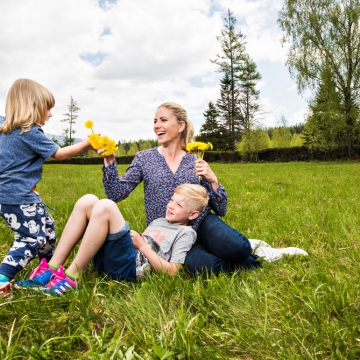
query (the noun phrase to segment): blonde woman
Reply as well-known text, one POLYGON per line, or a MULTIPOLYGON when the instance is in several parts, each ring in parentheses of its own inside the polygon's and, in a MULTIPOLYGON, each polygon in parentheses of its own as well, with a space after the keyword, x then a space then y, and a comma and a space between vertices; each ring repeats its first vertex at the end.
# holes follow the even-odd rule
POLYGON ((219 216, 225 216, 227 207, 227 193, 206 161, 197 158, 192 154, 186 152, 186 144, 193 141, 194 130, 185 110, 179 105, 175 103, 164 103, 158 107, 155 114, 153 128, 155 134, 158 140, 159 146, 152 149, 139 152, 123 176, 119 177, 114 156, 104 158, 103 179, 104 186, 108 198, 116 202, 125 199, 139 183, 144 182, 144 194, 146 218, 148 224, 157 218, 164 217, 166 209, 166 204, 175 188, 179 185, 185 183, 201 184, 208 192, 210 200, 206 209, 194 220, 189 223, 197 233, 197 240, 192 249, 188 252, 185 264, 188 270, 193 273, 231 271, 238 267, 256 267, 260 264, 256 260, 257 256, 252 255, 253 250, 249 241, 245 236, 222 221, 219 216))
POLYGON ((196 159, 195 155, 186 152, 186 145, 193 140, 194 128, 185 111, 181 106, 175 103, 167 102, 157 108, 154 119, 153 129, 160 146, 137 153, 132 163, 123 176, 119 178, 114 155, 104 159, 103 176, 104 187, 108 198, 116 202, 120 201, 127 197, 139 183, 144 182, 144 194, 146 218, 148 224, 155 219, 164 216, 166 209, 166 204, 177 186, 184 183, 200 184, 207 190, 209 197, 209 204, 204 211, 194 220, 189 223, 197 233, 197 241, 187 255, 185 265, 190 272, 194 273, 232 271, 237 268, 251 268, 259 266, 257 259, 260 256, 269 261, 279 260, 283 254, 296 255, 308 255, 305 251, 296 248, 274 249, 270 247, 263 241, 249 241, 244 235, 221 220, 219 216, 225 216, 227 208, 227 195, 226 191, 207 162, 201 159, 196 159), (254 249, 259 256, 253 253, 254 249))

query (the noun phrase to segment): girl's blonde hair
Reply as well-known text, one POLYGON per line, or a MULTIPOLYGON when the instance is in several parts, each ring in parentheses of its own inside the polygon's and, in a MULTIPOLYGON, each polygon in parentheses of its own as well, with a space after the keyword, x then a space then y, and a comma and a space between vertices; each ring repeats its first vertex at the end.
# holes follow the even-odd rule
POLYGON ((22 129, 21 133, 30 131, 31 127, 35 125, 42 126, 47 119, 49 110, 54 107, 55 101, 54 97, 50 91, 43 86, 36 82, 28 79, 17 79, 11 87, 7 95, 5 109, 5 119, 0 129, 1 133, 9 134, 14 130, 18 128, 22 129))
POLYGON ((183 107, 176 103, 170 102, 166 102, 162 104, 157 108, 159 108, 164 107, 172 111, 173 115, 176 117, 178 122, 184 122, 185 124, 185 128, 183 132, 181 134, 181 148, 186 151, 186 145, 191 142, 193 141, 194 135, 194 129, 193 125, 189 119, 188 119, 186 110, 183 107))
POLYGON ((209 196, 206 190, 203 186, 196 184, 182 184, 175 189, 173 192, 184 197, 184 199, 189 205, 191 211, 198 211, 200 212, 204 210, 208 204, 209 196))

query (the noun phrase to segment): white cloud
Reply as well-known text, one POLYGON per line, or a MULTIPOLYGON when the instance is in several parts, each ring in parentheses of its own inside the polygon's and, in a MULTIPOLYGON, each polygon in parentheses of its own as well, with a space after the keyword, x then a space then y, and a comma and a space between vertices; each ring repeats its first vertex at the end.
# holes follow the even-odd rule
MULTIPOLYGON (((1 54, 0 59, 0 114, 4 114, 5 96, 10 86, 17 78, 26 77, 35 80, 49 88, 56 98, 56 105, 53 111, 53 118, 46 124, 45 132, 61 135, 64 125, 60 120, 65 112, 71 95, 81 109, 76 125, 77 137, 85 137, 88 131, 82 127, 83 123, 88 118, 94 119, 96 130, 119 139, 153 138, 152 119, 157 106, 165 101, 177 101, 186 108, 198 131, 203 120, 202 114, 210 100, 216 101, 219 92, 218 87, 219 74, 215 72, 216 66, 210 62, 220 50, 216 38, 223 26, 222 20, 229 6, 238 20, 239 28, 247 37, 247 50, 255 61, 284 62, 286 52, 279 44, 280 32, 276 25, 276 17, 280 1, 221 0, 217 1, 203 0, 192 1, 144 0, 101 1, 101 7, 97 0, 31 0, 25 1, 13 0, 0 2, 2 18, 0 41, 1 54)), ((271 78, 266 78, 261 85, 261 90, 272 88, 271 78)), ((268 93, 265 102, 274 107, 276 102, 268 93)), ((293 98, 295 102, 299 100, 299 96, 294 93, 293 98)))

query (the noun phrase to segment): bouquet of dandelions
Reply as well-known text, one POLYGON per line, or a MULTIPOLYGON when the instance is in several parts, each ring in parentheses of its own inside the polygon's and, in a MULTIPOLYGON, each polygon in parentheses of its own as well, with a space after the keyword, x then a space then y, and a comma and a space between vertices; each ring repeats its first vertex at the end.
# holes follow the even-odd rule
POLYGON ((85 126, 87 129, 91 129, 92 133, 88 137, 91 145, 95 150, 99 150, 100 149, 104 150, 101 154, 101 156, 109 156, 113 154, 118 148, 116 145, 115 141, 111 139, 109 139, 109 137, 105 135, 101 136, 99 134, 95 134, 93 130, 93 126, 94 124, 92 120, 88 120, 85 122, 85 126))
MULTIPOLYGON (((214 149, 213 148, 213 146, 209 141, 208 143, 200 142, 191 142, 193 143, 188 143, 186 146, 186 150, 190 153, 192 153, 196 155, 197 159, 203 159, 203 158, 205 151, 214 149)), ((201 180, 201 178, 203 177, 199 176, 199 180, 201 180)))

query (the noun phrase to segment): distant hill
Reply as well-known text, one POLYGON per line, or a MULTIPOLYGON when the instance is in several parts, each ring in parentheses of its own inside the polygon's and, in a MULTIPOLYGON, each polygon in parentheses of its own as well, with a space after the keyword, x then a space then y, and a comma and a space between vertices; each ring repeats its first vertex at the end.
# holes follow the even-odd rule
MULTIPOLYGON (((53 140, 55 140, 61 145, 63 145, 64 141, 64 136, 54 135, 49 133, 45 133, 45 135, 49 138, 53 140)), ((5 117, 0 115, 0 127, 1 125, 5 119, 5 117)), ((74 143, 77 143, 81 141, 81 139, 77 138, 75 138, 74 141, 74 143)))
MULTIPOLYGON (((65 136, 64 138, 64 136, 54 135, 49 133, 45 133, 45 135, 49 138, 53 140, 55 140, 61 145, 65 144, 64 143, 65 136)), ((75 144, 81 141, 81 139, 79 138, 75 138, 74 140, 74 144, 75 144)))

